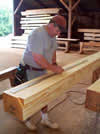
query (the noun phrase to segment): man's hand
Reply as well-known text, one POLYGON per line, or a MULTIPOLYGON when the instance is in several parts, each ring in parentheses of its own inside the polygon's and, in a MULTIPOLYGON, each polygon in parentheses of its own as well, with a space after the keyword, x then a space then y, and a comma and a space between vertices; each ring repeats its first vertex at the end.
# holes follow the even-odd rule
POLYGON ((63 72, 65 70, 63 68, 57 65, 52 65, 52 69, 51 70, 56 73, 58 74, 63 72))
MULTIPOLYGON (((42 55, 34 53, 32 53, 32 55, 34 59, 35 62, 43 68, 49 70, 50 70, 58 74, 59 73, 61 73, 65 70, 63 68, 59 66, 54 64, 50 64, 42 55)), ((54 63, 55 63, 55 62, 54 61, 54 63)))

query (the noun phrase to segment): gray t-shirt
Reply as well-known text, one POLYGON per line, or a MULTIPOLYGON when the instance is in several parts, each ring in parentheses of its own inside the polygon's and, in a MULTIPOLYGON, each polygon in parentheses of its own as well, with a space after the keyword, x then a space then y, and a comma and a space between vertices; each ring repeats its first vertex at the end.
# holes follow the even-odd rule
POLYGON ((57 46, 56 42, 56 38, 54 37, 50 37, 44 27, 43 25, 42 27, 40 27, 32 31, 29 36, 27 41, 27 45, 24 53, 23 58, 24 63, 37 68, 41 68, 34 60, 33 55, 32 57, 32 52, 35 53, 43 55, 44 58, 50 63, 52 63, 52 57, 54 53, 54 51, 56 51, 57 46))

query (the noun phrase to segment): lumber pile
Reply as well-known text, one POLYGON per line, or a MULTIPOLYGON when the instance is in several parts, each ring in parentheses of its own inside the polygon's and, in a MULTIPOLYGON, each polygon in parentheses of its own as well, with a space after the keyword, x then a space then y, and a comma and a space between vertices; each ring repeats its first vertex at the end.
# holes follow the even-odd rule
POLYGON ((90 87, 88 87, 86 99, 86 102, 85 107, 91 110, 96 112, 100 112, 100 79, 97 80, 97 81, 93 83, 90 87))
POLYGON ((78 32, 83 32, 84 34, 84 40, 91 41, 99 41, 100 43, 100 29, 78 29, 78 32))
POLYGON ((5 111, 10 113, 17 117, 20 120, 26 120, 26 119, 34 114, 46 105, 63 94, 74 85, 78 83, 81 79, 85 78, 87 74, 92 73, 96 68, 100 67, 100 52, 97 53, 92 55, 84 58, 74 63, 63 67, 65 71, 61 74, 55 74, 51 72, 43 76, 27 82, 9 90, 5 91, 3 95, 3 99, 4 103, 5 111))
POLYGON ((21 16, 22 14, 20 21, 21 26, 20 28, 24 30, 24 34, 21 36, 17 36, 13 37, 11 43, 12 43, 12 47, 18 47, 25 48, 26 42, 27 37, 30 32, 34 29, 39 27, 48 23, 51 18, 58 13, 59 9, 60 8, 48 8, 44 9, 40 9, 32 10, 28 10, 21 12, 21 16))

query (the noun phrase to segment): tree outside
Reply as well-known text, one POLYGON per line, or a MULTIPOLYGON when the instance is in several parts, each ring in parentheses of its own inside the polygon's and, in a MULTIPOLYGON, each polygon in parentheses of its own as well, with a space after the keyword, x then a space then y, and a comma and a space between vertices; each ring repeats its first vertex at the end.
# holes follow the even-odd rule
POLYGON ((3 9, 5 8, 1 8, 0 11, 0 36, 4 36, 9 34, 12 33, 12 10, 7 8, 3 9))

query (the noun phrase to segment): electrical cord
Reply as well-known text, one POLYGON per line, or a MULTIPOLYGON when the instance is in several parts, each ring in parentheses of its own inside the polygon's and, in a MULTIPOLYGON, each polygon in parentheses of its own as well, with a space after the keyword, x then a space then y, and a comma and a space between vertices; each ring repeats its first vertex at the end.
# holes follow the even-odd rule
POLYGON ((74 102, 72 99, 70 99, 70 93, 72 93, 72 92, 81 94, 86 95, 86 93, 78 91, 72 91, 74 90, 66 92, 67 96, 67 97, 62 100, 62 101, 58 103, 48 111, 51 111, 52 110, 59 105, 65 101, 69 98, 72 103, 76 104, 77 105, 81 105, 85 104, 85 101, 81 103, 74 102))
MULTIPOLYGON (((74 101, 70 98, 69 98, 72 103, 78 105, 84 105, 85 103, 85 101, 81 102, 83 103, 78 103, 74 101)), ((68 91, 69 94, 73 92, 76 93, 83 94, 81 95, 86 95, 86 93, 78 91, 68 91)))

